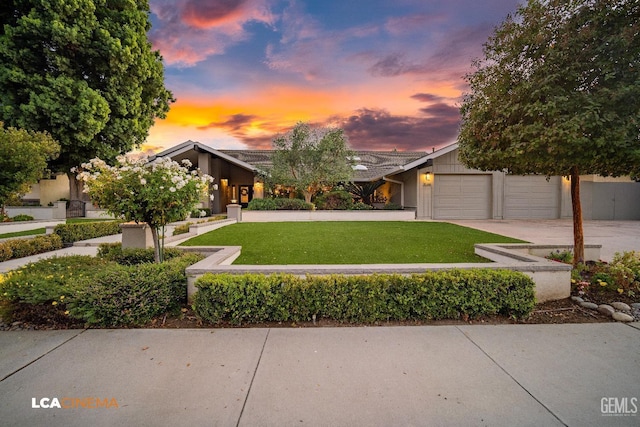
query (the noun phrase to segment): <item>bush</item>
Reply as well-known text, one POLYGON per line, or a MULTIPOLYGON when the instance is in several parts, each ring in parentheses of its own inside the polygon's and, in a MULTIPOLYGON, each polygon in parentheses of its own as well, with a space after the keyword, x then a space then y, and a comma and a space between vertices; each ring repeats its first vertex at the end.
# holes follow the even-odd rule
POLYGON ((34 220, 34 217, 29 215, 24 214, 20 214, 11 218, 12 221, 17 221, 15 222, 22 221, 30 221, 34 220))
POLYGON ((385 210, 403 210, 403 207, 397 204, 392 202, 389 202, 385 204, 383 208, 385 210))
MULTIPOLYGON (((122 243, 104 243, 99 246, 97 256, 102 259, 114 262, 118 264, 127 266, 155 262, 153 248, 144 249, 138 248, 122 248, 122 243)), ((172 247, 166 247, 164 251, 165 260, 176 258, 184 254, 182 250, 172 247)))
POLYGON ((86 222, 70 224, 60 224, 54 227, 54 233, 60 236, 64 245, 70 245, 77 241, 85 240, 100 237, 121 233, 120 221, 103 221, 101 222, 86 222))
POLYGON ((173 231, 173 236, 189 233, 190 229, 190 226, 194 223, 190 222, 184 223, 186 224, 176 226, 173 231))
POLYGON ((0 281, 0 296, 12 303, 38 304, 63 305, 72 297, 79 285, 76 279, 81 279, 94 273, 98 267, 106 265, 105 261, 89 256, 66 256, 42 260, 26 265, 17 270, 7 273, 0 281))
POLYGON ((640 290, 640 252, 632 251, 627 252, 616 253, 611 263, 606 263, 600 262, 586 266, 575 274, 574 281, 575 282, 588 280, 591 285, 589 289, 600 292, 619 294, 626 294, 630 296, 636 295, 640 290))
POLYGON ((41 235, 30 238, 6 240, 0 243, 0 262, 9 260, 38 254, 62 248, 63 244, 61 238, 57 235, 54 234, 50 235, 41 235))
POLYGON ((247 209, 250 210, 313 210, 314 206, 313 204, 307 203, 304 200, 296 199, 275 198, 277 199, 254 199, 249 202, 247 209))
POLYGON ((295 321, 308 321, 314 316, 344 322, 371 322, 393 320, 420 320, 471 317, 498 314, 519 317, 527 316, 534 307, 534 282, 522 273, 506 270, 475 269, 432 272, 410 276, 392 275, 348 276, 311 276, 304 278, 291 275, 252 275, 206 274, 195 283, 199 289, 194 298, 194 309, 201 318, 214 323, 226 321, 236 324, 272 321, 286 322, 295 321))
POLYGON ((350 193, 345 191, 339 190, 337 191, 332 191, 321 195, 316 198, 315 202, 317 209, 324 210, 348 210, 353 208, 353 199, 350 193))
POLYGON ((356 210, 370 210, 374 209, 373 206, 367 204, 362 202, 357 202, 356 204, 355 202, 351 209, 356 210))
POLYGON ((209 208, 202 208, 198 209, 195 209, 191 212, 190 217, 195 219, 204 217, 208 217, 211 216, 211 209, 209 208), (202 214, 204 211, 204 215, 202 214))
POLYGON ((156 316, 179 308, 181 304, 187 303, 185 268, 203 258, 199 254, 186 254, 182 256, 160 264, 143 264, 135 266, 112 265, 96 273, 86 285, 76 293, 69 305, 71 316, 82 319, 89 324, 110 327, 128 325, 143 325, 156 316))
POLYGON ((562 251, 558 250, 554 251, 556 252, 552 252, 548 255, 545 258, 550 260, 567 264, 572 264, 573 262, 573 254, 571 250, 562 251))

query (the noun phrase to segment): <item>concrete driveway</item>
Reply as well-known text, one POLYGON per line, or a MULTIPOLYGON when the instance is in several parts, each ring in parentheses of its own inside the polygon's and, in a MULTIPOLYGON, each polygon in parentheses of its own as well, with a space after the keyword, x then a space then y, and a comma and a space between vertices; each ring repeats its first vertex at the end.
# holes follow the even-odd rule
MULTIPOLYGON (((519 239, 538 244, 573 244, 573 225, 571 220, 453 220, 448 222, 519 239)), ((635 250, 640 252, 640 221, 584 221, 583 227, 586 244, 602 244, 601 259, 610 262, 616 252, 630 251, 635 250)))

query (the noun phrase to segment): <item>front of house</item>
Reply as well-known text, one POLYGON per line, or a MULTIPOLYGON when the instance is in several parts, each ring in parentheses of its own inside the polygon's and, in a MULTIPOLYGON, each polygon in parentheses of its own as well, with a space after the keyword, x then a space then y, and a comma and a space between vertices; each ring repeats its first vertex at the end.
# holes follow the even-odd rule
MULTIPOLYGON (((356 151, 353 181, 362 183, 382 180, 386 183, 377 190, 376 199, 381 202, 392 202, 416 213, 417 219, 547 219, 570 218, 572 214, 569 181, 565 177, 536 175, 511 175, 500 171, 490 172, 469 169, 458 161, 458 144, 453 144, 431 153, 421 152, 408 152, 356 151)), ((169 157, 177 161, 188 159, 203 172, 214 177, 219 186, 209 207, 213 213, 225 212, 227 204, 238 203, 244 206, 254 198, 264 198, 265 190, 259 174, 271 164, 271 150, 218 150, 198 142, 188 141, 157 154, 158 157, 169 157)), ((584 220, 640 220, 640 184, 628 178, 606 178, 590 175, 581 177, 581 197, 584 220)))

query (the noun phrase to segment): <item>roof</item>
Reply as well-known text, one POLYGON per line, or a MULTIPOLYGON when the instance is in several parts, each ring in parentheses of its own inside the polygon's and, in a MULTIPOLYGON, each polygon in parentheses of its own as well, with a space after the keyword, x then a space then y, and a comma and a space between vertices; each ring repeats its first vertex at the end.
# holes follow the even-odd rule
MULTIPOLYGON (((354 171, 354 181, 365 182, 374 181, 387 176, 398 174, 423 165, 433 159, 456 149, 458 145, 452 144, 432 153, 422 152, 378 151, 356 151, 353 160, 355 164, 354 171)), ((224 159, 236 165, 255 172, 268 169, 272 165, 271 158, 273 150, 229 150, 225 149, 217 150, 208 145, 192 141, 187 141, 157 154, 157 157, 173 157, 191 150, 208 152, 213 155, 224 159)))

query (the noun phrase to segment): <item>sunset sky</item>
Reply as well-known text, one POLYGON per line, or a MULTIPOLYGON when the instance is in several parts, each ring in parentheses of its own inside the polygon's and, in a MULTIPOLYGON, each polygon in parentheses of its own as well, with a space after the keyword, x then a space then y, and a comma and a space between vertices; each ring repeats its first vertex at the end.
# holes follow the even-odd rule
POLYGON ((270 148, 274 135, 288 131, 297 121, 306 121, 317 126, 338 126, 345 130, 352 148, 363 150, 429 151, 455 141, 459 124, 459 105, 465 89, 464 75, 471 70, 472 60, 481 56, 483 44, 496 26, 523 1, 516 0, 150 0, 152 28, 148 36, 164 58, 166 84, 176 99, 167 118, 156 122, 143 149, 157 151, 190 139, 221 149, 270 148))

